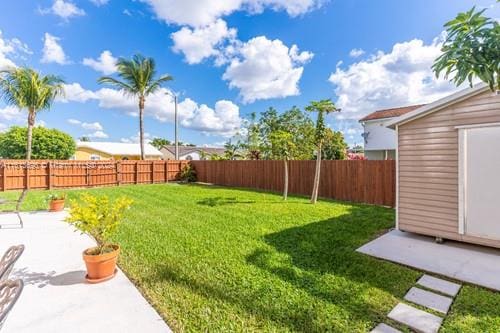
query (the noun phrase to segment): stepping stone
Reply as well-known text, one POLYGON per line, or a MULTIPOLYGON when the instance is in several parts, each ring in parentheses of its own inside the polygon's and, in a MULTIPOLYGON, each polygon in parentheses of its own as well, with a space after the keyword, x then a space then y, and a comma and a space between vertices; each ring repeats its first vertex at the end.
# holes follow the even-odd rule
POLYGON ((438 291, 444 294, 454 297, 457 295, 461 287, 461 285, 454 283, 428 275, 423 275, 416 283, 420 285, 433 290, 438 291))
POLYGON ((428 291, 418 288, 412 287, 409 291, 405 296, 405 300, 409 301, 414 303, 445 314, 447 313, 454 299, 444 296, 428 291))
POLYGON ((402 332, 390 326, 383 323, 382 323, 378 325, 369 333, 402 333, 402 332))
POLYGON ((415 308, 411 306, 401 303, 400 303, 389 313, 388 318, 389 318, 407 326, 419 333, 437 333, 442 323, 443 319, 437 316, 415 308))

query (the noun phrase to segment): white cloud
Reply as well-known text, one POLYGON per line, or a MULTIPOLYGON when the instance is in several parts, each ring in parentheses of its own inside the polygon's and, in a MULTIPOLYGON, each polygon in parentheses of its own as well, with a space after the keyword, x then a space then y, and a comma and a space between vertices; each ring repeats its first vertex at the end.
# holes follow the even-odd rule
POLYGON ((32 52, 27 45, 16 38, 8 39, 3 38, 2 32, 0 29, 0 70, 6 69, 10 67, 17 67, 13 59, 19 58, 23 58, 27 54, 31 56, 32 52))
POLYGON ((64 84, 64 92, 65 92, 64 96, 57 97, 57 101, 67 103, 71 101, 76 102, 85 102, 92 99, 96 99, 95 93, 89 90, 84 89, 79 83, 72 83, 70 84, 64 84))
POLYGON ((292 17, 303 14, 320 6, 325 1, 321 0, 216 0, 140 0, 151 6, 157 17, 169 23, 181 25, 188 25, 194 27, 202 27, 211 24, 217 20, 234 12, 240 10, 246 11, 252 14, 260 13, 267 8, 277 11, 285 11, 292 17))
POLYGON ((93 123, 83 122, 82 121, 75 119, 69 119, 67 120, 70 124, 82 127, 83 129, 90 130, 101 131, 103 130, 103 126, 98 122, 91 122, 93 123))
POLYGON ((245 103, 250 103, 260 99, 281 98, 300 94, 298 84, 303 72, 303 68, 301 65, 311 60, 314 54, 308 52, 299 52, 296 44, 289 48, 279 40, 269 40, 264 36, 260 36, 252 39, 240 46, 238 50, 238 55, 233 58, 223 75, 223 79, 228 81, 231 88, 236 88, 240 90, 240 94, 245 103))
POLYGON ((112 53, 108 50, 104 50, 101 54, 97 60, 90 58, 83 58, 83 64, 92 68, 95 70, 100 72, 106 75, 109 75, 116 72, 116 66, 117 58, 113 57, 112 53))
POLYGON ((183 53, 188 64, 198 64, 206 58, 213 56, 217 57, 221 56, 220 48, 225 40, 233 40, 236 36, 236 29, 232 28, 228 29, 226 22, 220 19, 215 22, 201 28, 192 28, 184 27, 178 31, 171 34, 172 39, 174 43, 173 50, 177 53, 183 53))
POLYGON ((78 8, 75 4, 70 1, 58 0, 54 0, 53 5, 49 8, 39 10, 41 14, 52 14, 56 15, 60 17, 66 21, 72 17, 81 16, 85 15, 85 10, 78 8))
POLYGON ((351 65, 346 69, 337 67, 328 80, 335 86, 335 92, 338 97, 337 106, 342 109, 342 118, 347 119, 357 119, 364 115, 379 109, 431 102, 458 90, 454 85, 443 79, 436 79, 431 69, 434 59, 441 54, 441 40, 437 39, 427 45, 421 40, 415 39, 410 41, 395 44, 390 52, 386 53, 380 51, 376 54, 370 56, 367 60, 358 62, 351 65))
POLYGON ((105 5, 110 1, 108 0, 90 0, 94 5, 99 6, 105 5))
POLYGON ((93 138, 104 139, 110 137, 105 132, 101 131, 95 131, 95 132, 85 135, 91 138, 93 138))
POLYGON ((60 38, 54 36, 48 33, 45 33, 44 40, 43 55, 41 61, 43 63, 49 63, 53 62, 61 65, 68 64, 69 62, 63 49, 61 45, 59 44, 60 38))
POLYGON ((365 51, 361 49, 352 49, 349 54, 351 56, 349 57, 356 58, 362 56, 364 53, 365 55, 365 51))
MULTIPOLYGON (((238 131, 241 125, 241 120, 238 106, 229 101, 222 100, 217 102, 213 109, 204 104, 200 105, 188 97, 178 103, 178 114, 180 126, 187 128, 200 131, 209 134, 225 136, 231 136, 238 131)), ((137 116, 138 112, 137 107, 137 102, 134 98, 125 96, 118 90, 107 88, 102 88, 96 91, 86 90, 76 83, 66 85, 66 95, 64 99, 58 99, 59 102, 78 102, 82 103, 93 100, 98 102, 99 107, 106 109, 111 109, 120 111, 132 116, 137 116)), ((145 115, 156 119, 161 122, 173 122, 175 108, 173 99, 171 95, 171 91, 165 88, 161 88, 146 99, 145 115)), ((68 122, 82 127, 86 124, 88 129, 98 129, 97 123, 85 123, 79 121, 71 118, 68 122)))
MULTIPOLYGON (((121 138, 120 141, 124 143, 139 143, 140 134, 138 131, 136 134, 127 138, 121 138)), ((147 132, 145 132, 144 135, 144 139, 145 143, 147 143, 151 142, 151 134, 147 132)))

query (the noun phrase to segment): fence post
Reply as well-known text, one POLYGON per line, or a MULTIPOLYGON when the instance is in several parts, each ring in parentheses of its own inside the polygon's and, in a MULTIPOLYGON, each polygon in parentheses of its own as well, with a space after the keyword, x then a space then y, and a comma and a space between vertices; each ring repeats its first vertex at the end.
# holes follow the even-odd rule
POLYGON ((86 186, 89 187, 90 185, 90 176, 88 162, 86 165, 85 171, 86 169, 86 186))
POLYGON ((1 163, 2 173, 2 191, 5 191, 6 189, 6 167, 5 162, 3 162, 1 163))
POLYGON ((136 161, 134 165, 135 167, 135 184, 138 184, 138 174, 139 176, 138 167, 139 161, 136 161))
POLYGON ((153 161, 155 160, 151 161, 151 183, 154 183, 155 181, 154 177, 155 175, 154 171, 155 161, 153 161))
POLYGON ((116 180, 117 186, 120 186, 121 182, 121 162, 119 161, 118 160, 115 164, 116 176, 116 180))
POLYGON ((168 183, 168 160, 167 160, 165 161, 164 162, 164 169, 165 179, 165 183, 168 183))
POLYGON ((48 189, 51 190, 52 188, 52 170, 51 166, 52 162, 50 160, 47 164, 48 183, 48 189))

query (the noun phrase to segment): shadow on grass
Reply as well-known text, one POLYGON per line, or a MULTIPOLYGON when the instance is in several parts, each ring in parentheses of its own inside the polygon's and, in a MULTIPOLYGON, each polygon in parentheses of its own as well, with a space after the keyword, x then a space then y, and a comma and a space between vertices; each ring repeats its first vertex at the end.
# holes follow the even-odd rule
MULTIPOLYGON (((244 258, 248 264, 244 271, 237 271, 232 267, 221 262, 218 269, 211 268, 207 275, 222 270, 218 279, 217 275, 205 277, 203 273, 194 273, 173 263, 163 263, 157 266, 154 280, 173 282, 209 299, 215 299, 231 304, 235 307, 285 330, 314 332, 329 331, 343 331, 360 332, 369 330, 385 319, 388 311, 415 281, 419 273, 391 263, 383 262, 355 252, 357 248, 391 226, 392 214, 380 207, 353 207, 348 214, 284 230, 264 236, 264 246, 258 246, 244 258)), ((209 300, 206 306, 212 306, 209 300)))
POLYGON ((255 201, 249 200, 239 200, 235 197, 211 197, 200 200, 196 204, 209 206, 211 207, 227 205, 238 204, 250 204, 255 203, 255 201))

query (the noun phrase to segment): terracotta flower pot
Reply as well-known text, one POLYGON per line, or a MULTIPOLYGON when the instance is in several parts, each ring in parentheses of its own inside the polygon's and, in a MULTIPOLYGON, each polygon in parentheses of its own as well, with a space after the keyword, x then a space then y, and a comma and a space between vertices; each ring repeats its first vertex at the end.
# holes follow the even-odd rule
POLYGON ((86 279, 89 283, 97 283, 106 281, 112 278, 116 273, 116 265, 120 249, 119 245, 112 245, 114 250, 110 252, 100 255, 95 255, 87 254, 92 252, 96 248, 89 248, 83 252, 83 258, 85 262, 87 270, 87 274, 86 279))
POLYGON ((64 199, 59 199, 55 200, 51 200, 49 204, 49 211, 52 212, 58 212, 63 210, 64 209, 65 201, 64 199))

